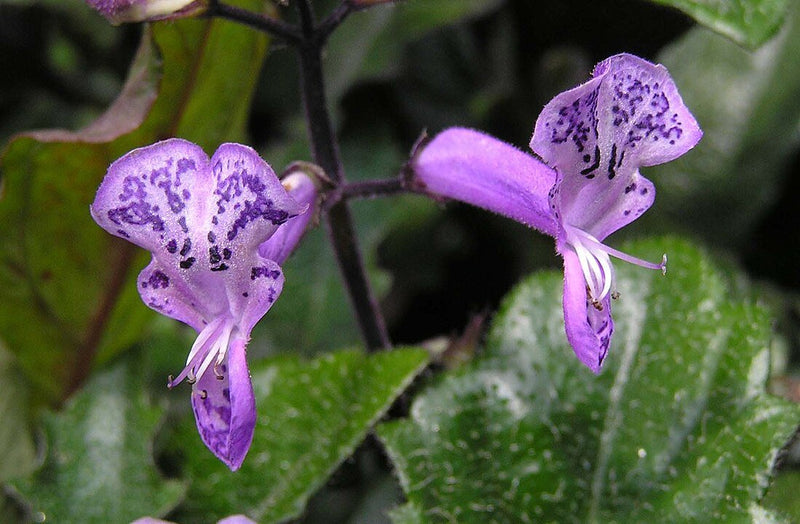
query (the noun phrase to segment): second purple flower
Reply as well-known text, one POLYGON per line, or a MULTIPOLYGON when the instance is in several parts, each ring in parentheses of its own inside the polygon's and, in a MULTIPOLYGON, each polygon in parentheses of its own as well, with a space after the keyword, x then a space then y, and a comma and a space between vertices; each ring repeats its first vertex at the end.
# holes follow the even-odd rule
POLYGON ((556 251, 564 257, 564 313, 567 338, 579 359, 597 374, 600 370, 608 351, 614 327, 611 312, 611 298, 616 297, 614 269, 610 260, 611 256, 651 269, 666 270, 666 257, 659 263, 642 261, 603 244, 605 238, 642 215, 654 202, 655 186, 639 173, 639 167, 663 163, 683 155, 701 139, 702 133, 665 68, 629 54, 612 56, 596 66, 590 81, 558 95, 546 105, 536 123, 530 146, 537 156, 529 155, 502 141, 479 132, 461 128, 447 129, 423 146, 412 161, 413 183, 419 191, 463 201, 502 214, 556 238, 556 251))

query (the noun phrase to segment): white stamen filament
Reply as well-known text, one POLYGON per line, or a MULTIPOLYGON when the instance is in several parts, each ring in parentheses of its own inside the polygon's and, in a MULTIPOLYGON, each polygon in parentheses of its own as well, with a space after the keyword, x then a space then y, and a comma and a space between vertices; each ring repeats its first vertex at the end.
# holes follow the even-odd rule
POLYGON ((215 370, 223 362, 227 352, 232 332, 235 326, 231 319, 226 317, 219 317, 208 324, 199 334, 189 353, 185 367, 177 377, 169 379, 168 387, 173 387, 186 379, 192 384, 201 378, 213 361, 215 370))
POLYGON ((569 226, 564 226, 567 234, 566 242, 575 250, 585 278, 589 294, 592 300, 599 303, 611 292, 612 297, 616 295, 615 272, 609 256, 649 269, 660 270, 666 275, 667 258, 664 254, 660 264, 649 262, 632 256, 607 246, 588 233, 580 229, 569 226))

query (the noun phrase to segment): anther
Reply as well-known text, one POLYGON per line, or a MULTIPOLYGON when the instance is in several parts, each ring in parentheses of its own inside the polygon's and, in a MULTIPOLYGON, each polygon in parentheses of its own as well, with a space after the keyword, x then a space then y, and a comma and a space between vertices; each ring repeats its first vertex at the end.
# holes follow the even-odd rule
POLYGON ((213 371, 217 380, 221 380, 225 379, 223 374, 219 369, 219 365, 215 364, 213 367, 213 371))
POLYGON ((208 396, 207 390, 203 389, 204 390, 201 390, 199 394, 201 399, 205 400, 208 396))
POLYGON ((620 293, 617 291, 613 291, 610 296, 614 300, 618 300, 620 296, 620 293))

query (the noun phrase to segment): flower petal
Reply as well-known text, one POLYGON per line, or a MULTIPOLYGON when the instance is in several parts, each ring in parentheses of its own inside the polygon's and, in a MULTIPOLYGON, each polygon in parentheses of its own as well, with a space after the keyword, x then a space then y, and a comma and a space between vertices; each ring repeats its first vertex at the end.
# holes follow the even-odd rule
POLYGON ((231 310, 239 319, 239 326, 242 331, 249 334, 253 327, 266 313, 272 306, 282 291, 284 280, 284 276, 279 265, 272 260, 256 257, 256 261, 247 273, 239 275, 237 280, 230 282, 229 287, 231 310))
POLYGON ((603 77, 603 85, 598 102, 599 123, 606 128, 599 131, 600 137, 610 137, 620 148, 618 155, 625 153, 636 158, 635 166, 652 166, 678 158, 697 144, 702 137, 702 133, 695 119, 683 102, 674 82, 663 65, 655 65, 641 58, 628 54, 620 54, 611 57, 598 64, 593 72, 593 77, 603 77))
POLYGON ((206 9, 205 1, 198 0, 86 0, 90 5, 114 24, 152 20, 168 19, 191 15, 206 9))
POLYGON ((586 282, 576 253, 569 246, 560 246, 559 250, 564 258, 564 268, 565 272, 563 304, 566 334, 567 338, 579 360, 589 367, 595 373, 599 373, 608 350, 614 326, 611 314, 610 300, 608 296, 604 298, 600 305, 603 310, 599 310, 587 300, 587 293, 586 282))
POLYGON ((183 139, 169 139, 152 145, 134 150, 112 163, 89 210, 98 224, 112 234, 118 236, 150 251, 162 261, 175 260, 176 267, 192 266, 194 259, 189 252, 193 241, 191 232, 204 220, 205 203, 208 199, 209 185, 208 158, 200 147, 183 139))
POLYGON ((305 207, 290 197, 270 166, 251 148, 238 144, 228 143, 220 146, 211 158, 211 167, 213 175, 213 193, 207 226, 207 237, 211 248, 216 246, 221 253, 224 249, 253 250, 272 235, 282 223, 304 211, 305 207))
POLYGON ((243 515, 233 515, 220 520, 219 520, 217 524, 256 524, 254 521, 243 515))
POLYGON ((233 471, 240 467, 249 449, 253 437, 256 421, 255 399, 249 372, 246 362, 246 339, 240 336, 231 340, 224 363, 219 366, 220 378, 213 372, 204 373, 193 387, 192 404, 198 430, 203 441, 209 449, 233 471))
POLYGON ((431 142, 425 145, 412 164, 415 184, 428 193, 462 201, 503 215, 555 237, 558 227, 551 212, 548 194, 556 180, 555 172, 537 159, 496 138, 473 130, 461 128, 450 128, 437 135, 431 142))
POLYGON ((588 232, 600 240, 615 230, 633 220, 651 204, 655 194, 639 195, 631 192, 631 187, 653 187, 639 175, 638 168, 665 162, 681 155, 693 147, 702 135, 697 123, 684 104, 666 69, 631 55, 615 55, 595 67, 595 78, 580 86, 558 95, 545 107, 537 121, 530 146, 549 165, 559 172, 558 197, 554 201, 565 222, 588 232))
POLYGON ((314 208, 317 198, 316 188, 311 178, 301 172, 295 172, 283 178, 282 183, 288 191, 290 196, 298 203, 307 207, 306 211, 290 219, 282 225, 278 229, 273 235, 259 246, 259 252, 260 256, 280 264, 288 258, 304 234, 308 224, 314 214, 314 208))
POLYGON ((153 258, 150 264, 141 271, 137 280, 137 286, 143 302, 149 307, 162 314, 185 323, 192 327, 199 332, 203 330, 207 318, 211 318, 211 312, 206 309, 205 301, 198 298, 190 287, 189 283, 172 266, 164 266, 158 259, 153 258))

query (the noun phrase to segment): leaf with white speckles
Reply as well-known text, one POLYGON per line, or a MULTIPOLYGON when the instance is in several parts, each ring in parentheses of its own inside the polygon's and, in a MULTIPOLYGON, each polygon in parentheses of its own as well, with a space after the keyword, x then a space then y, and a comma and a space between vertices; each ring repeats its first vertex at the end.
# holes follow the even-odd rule
POLYGON ((251 449, 240 470, 232 473, 208 453, 200 441, 192 424, 185 424, 173 445, 186 455, 187 478, 193 479, 181 516, 183 521, 209 521, 233 513, 243 513, 261 522, 280 521, 298 516, 302 511, 308 498, 324 483, 339 464, 352 454, 371 428, 428 362, 427 352, 419 349, 407 348, 367 355, 353 351, 337 352, 309 361, 294 357, 278 357, 251 366, 259 416, 251 449))
POLYGON ((599 377, 589 372, 574 357, 564 336, 561 306, 562 276, 551 273, 536 274, 512 291, 495 321, 481 357, 460 371, 442 377, 415 400, 409 419, 379 425, 378 433, 396 467, 399 479, 415 511, 401 511, 399 521, 412 521, 416 512, 426 521, 621 522, 751 519, 765 488, 776 452, 800 422, 800 408, 765 394, 771 325, 766 311, 757 305, 731 300, 722 276, 707 256, 684 242, 669 239, 633 244, 624 250, 641 255, 669 252, 670 266, 667 276, 618 263, 620 299, 614 303, 617 330, 606 366, 599 377))
POLYGON ((41 513, 48 522, 71 523, 104 522, 127 522, 146 515, 163 516, 180 502, 186 490, 186 486, 176 480, 164 480, 153 465, 152 442, 164 409, 151 405, 144 390, 145 379, 130 357, 95 376, 80 393, 69 402, 62 412, 45 414, 44 421, 48 452, 44 465, 31 477, 16 482, 14 486, 35 513, 41 513))
POLYGON ((650 0, 655 3, 676 7, 695 19, 700 23, 730 38, 740 44, 753 48, 762 44, 775 34, 785 19, 788 4, 788 0, 650 0))

